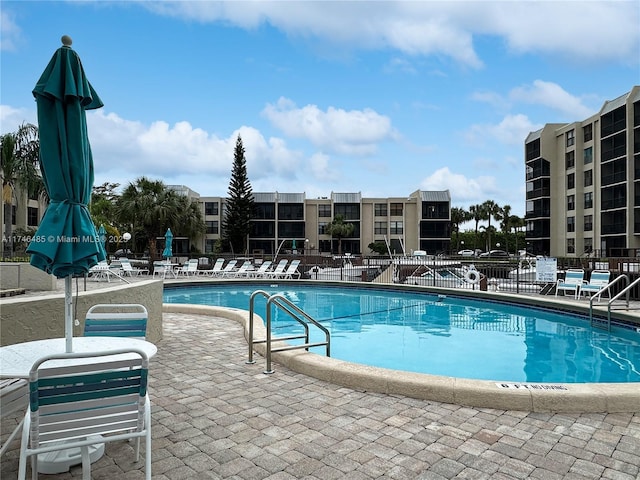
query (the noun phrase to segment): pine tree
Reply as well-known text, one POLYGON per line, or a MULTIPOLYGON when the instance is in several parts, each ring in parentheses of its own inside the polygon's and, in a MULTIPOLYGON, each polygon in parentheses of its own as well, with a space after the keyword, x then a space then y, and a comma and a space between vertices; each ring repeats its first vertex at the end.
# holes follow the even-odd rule
POLYGON ((230 246, 232 252, 237 253, 245 252, 247 248, 246 241, 250 231, 250 222, 254 209, 254 202, 251 185, 248 179, 246 165, 245 150, 240 136, 238 136, 236 143, 234 154, 234 160, 228 192, 228 199, 226 205, 224 218, 222 223, 223 231, 223 236, 230 246))

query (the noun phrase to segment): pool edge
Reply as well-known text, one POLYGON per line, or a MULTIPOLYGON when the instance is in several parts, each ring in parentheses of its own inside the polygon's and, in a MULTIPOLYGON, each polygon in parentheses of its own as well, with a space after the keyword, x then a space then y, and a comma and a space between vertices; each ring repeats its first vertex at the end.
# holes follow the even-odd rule
MULTIPOLYGON (((449 377, 393 370, 348 362, 301 350, 273 353, 273 362, 284 366, 296 372, 339 385, 363 391, 405 396, 425 400, 481 408, 541 412, 574 413, 607 413, 640 412, 640 394, 638 384, 612 383, 566 384, 510 383, 449 377), (544 388, 550 385, 555 388, 544 388)), ((238 309, 188 304, 165 304, 162 312, 205 315, 230 319, 242 325, 246 339, 248 335, 249 312, 238 309)), ((266 333, 262 322, 256 322, 254 329, 255 338, 265 338, 266 333)), ((264 357, 264 344, 254 344, 254 350, 264 357)))

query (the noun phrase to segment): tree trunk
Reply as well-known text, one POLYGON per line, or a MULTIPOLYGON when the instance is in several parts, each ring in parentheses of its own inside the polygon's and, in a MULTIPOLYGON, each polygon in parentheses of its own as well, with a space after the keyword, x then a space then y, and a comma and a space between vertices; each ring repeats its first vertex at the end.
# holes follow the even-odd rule
POLYGON ((11 258, 13 255, 13 249, 12 226, 12 202, 4 202, 4 230, 5 232, 3 242, 3 256, 6 258, 11 258))

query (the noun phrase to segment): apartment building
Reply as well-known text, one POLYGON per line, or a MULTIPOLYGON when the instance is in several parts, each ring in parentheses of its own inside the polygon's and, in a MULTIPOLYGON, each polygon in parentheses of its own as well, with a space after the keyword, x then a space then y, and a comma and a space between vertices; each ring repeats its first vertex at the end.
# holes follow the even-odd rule
MULTIPOLYGON (((24 250, 28 244, 27 237, 24 232, 34 230, 38 227, 46 209, 47 203, 44 196, 35 196, 31 199, 23 190, 17 189, 12 197, 10 211, 14 244, 14 252, 18 254, 24 254, 24 250), (20 235, 16 235, 16 231, 23 233, 20 235)), ((0 210, 0 223, 3 235, 3 253, 7 244, 5 228, 5 203, 3 199, 3 204, 0 210)))
POLYGON ((600 111, 587 119, 567 124, 548 124, 538 131, 530 133, 525 141, 526 191, 526 238, 528 251, 535 254, 555 256, 635 256, 640 253, 640 86, 634 86, 630 91, 615 99, 605 102, 600 111))
MULTIPOLYGON (((342 253, 369 254, 368 244, 375 242, 384 242, 393 254, 410 254, 416 250, 423 250, 430 254, 449 251, 451 198, 448 191, 418 191, 404 197, 390 198, 363 198, 360 193, 331 193, 329 197, 307 198, 305 193, 260 192, 253 194, 256 206, 249 237, 249 253, 273 255, 277 252, 292 251, 316 255, 337 254, 340 246, 342 253), (353 233, 340 241, 327 233, 328 226, 337 215, 342 215, 344 222, 354 225, 353 233)), ((224 216, 225 197, 201 197, 197 199, 202 206, 207 232, 196 245, 204 253, 213 253, 216 243, 222 236, 221 227, 224 216)))

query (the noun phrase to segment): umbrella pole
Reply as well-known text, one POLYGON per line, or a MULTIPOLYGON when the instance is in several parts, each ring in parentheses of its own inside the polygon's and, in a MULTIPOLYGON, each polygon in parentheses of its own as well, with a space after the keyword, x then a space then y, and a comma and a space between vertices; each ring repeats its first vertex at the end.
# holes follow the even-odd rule
POLYGON ((66 352, 68 353, 72 352, 73 324, 72 297, 72 276, 70 275, 65 278, 65 330, 66 348, 66 352))

